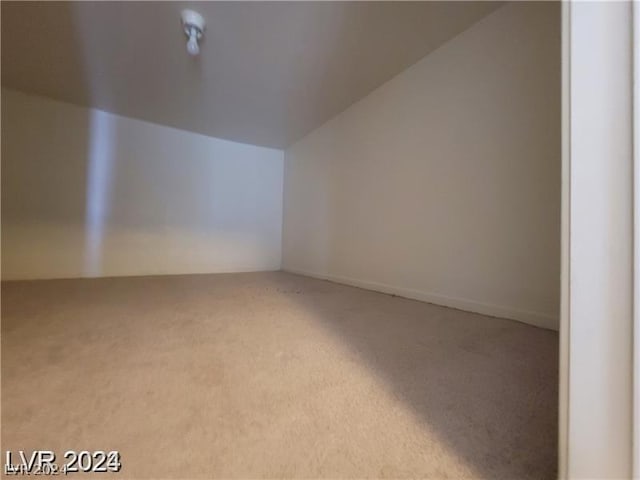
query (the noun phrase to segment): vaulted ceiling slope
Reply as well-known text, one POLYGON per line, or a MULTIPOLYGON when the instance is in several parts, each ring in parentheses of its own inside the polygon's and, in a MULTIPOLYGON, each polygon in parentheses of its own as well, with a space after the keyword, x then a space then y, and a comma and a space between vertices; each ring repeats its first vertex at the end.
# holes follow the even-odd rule
POLYGON ((6 87, 203 134, 258 145, 285 148, 498 7, 500 2, 111 2, 1 2, 2 84, 6 87), (187 55, 180 19, 180 11, 189 6, 204 15, 208 27, 199 58, 187 55))

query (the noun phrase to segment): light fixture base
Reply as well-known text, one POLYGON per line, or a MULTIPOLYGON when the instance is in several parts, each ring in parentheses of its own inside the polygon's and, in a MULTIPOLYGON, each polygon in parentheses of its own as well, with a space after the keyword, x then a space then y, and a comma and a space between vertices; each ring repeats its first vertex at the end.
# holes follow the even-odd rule
POLYGON ((192 10, 182 10, 181 15, 182 23, 185 34, 189 37, 191 36, 193 30, 195 30, 197 39, 201 39, 204 33, 206 25, 203 17, 199 13, 192 10))

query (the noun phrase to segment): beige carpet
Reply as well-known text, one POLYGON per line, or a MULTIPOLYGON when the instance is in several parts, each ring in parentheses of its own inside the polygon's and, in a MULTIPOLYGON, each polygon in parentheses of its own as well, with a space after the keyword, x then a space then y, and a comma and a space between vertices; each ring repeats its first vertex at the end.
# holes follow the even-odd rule
MULTIPOLYGON (((66 450, 121 450, 123 469, 120 475, 127 478, 300 477, 421 477, 425 478, 552 479, 556 471, 557 375, 557 334, 515 322, 487 317, 284 273, 260 273, 2 283, 2 450, 52 449, 60 454, 66 450)), ((112 474, 98 474, 98 478, 117 478, 112 474)))

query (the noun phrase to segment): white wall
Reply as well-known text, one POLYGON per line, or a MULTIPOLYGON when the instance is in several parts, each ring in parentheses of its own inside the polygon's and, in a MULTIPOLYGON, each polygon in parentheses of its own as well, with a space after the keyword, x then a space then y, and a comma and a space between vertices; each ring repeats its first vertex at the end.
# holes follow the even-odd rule
POLYGON ((560 8, 556 3, 508 3, 286 150, 283 264, 285 269, 470 310, 512 318, 557 329, 559 308, 560 244, 560 8))
POLYGON ((2 279, 8 279, 273 270, 279 270, 281 259, 283 151, 221 140, 3 89, 2 94, 2 279))

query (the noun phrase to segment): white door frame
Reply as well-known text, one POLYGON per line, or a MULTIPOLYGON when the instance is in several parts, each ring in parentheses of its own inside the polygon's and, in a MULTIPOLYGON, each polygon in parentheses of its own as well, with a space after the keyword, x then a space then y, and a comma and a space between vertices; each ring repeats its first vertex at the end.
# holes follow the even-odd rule
MULTIPOLYGON (((633 391, 638 392, 638 369, 633 368, 639 353, 633 349, 634 337, 638 339, 637 312, 634 308, 634 297, 639 298, 637 265, 639 248, 640 208, 633 209, 639 195, 633 185, 640 185, 639 167, 634 169, 633 82, 632 2, 596 2, 564 1, 562 11, 563 107, 562 130, 562 275, 560 344, 559 478, 628 478, 638 474, 637 443, 639 426, 634 426, 634 416, 639 414, 633 391)), ((636 165, 638 148, 635 144, 636 165)))
POLYGON ((637 0, 632 3, 633 20, 631 37, 632 41, 633 59, 633 127, 634 209, 634 298, 633 351, 633 433, 632 444, 633 478, 639 480, 640 476, 640 6, 637 0))

